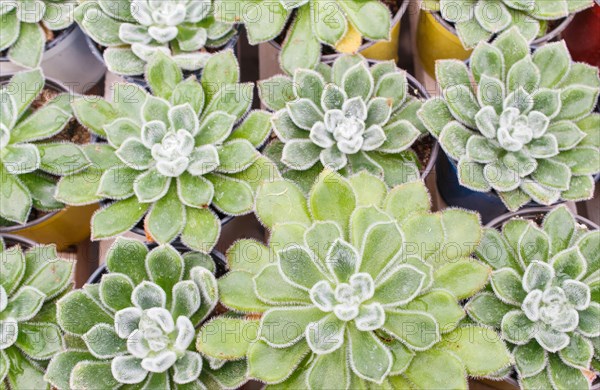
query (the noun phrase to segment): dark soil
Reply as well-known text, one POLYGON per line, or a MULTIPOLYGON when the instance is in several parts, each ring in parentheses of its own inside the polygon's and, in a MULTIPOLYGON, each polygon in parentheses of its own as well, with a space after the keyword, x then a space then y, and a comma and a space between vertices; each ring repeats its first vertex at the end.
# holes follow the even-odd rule
MULTIPOLYGON (((79 145, 84 145, 90 143, 91 139, 90 133, 74 118, 72 118, 62 131, 51 138, 39 141, 43 143, 54 142, 72 142, 79 145)), ((45 87, 37 98, 31 104, 30 109, 34 112, 44 106, 63 91, 58 91, 50 86, 51 87, 45 87)), ((34 221, 50 213, 32 208, 32 209, 28 218, 28 222, 34 221)), ((12 222, 0 219, 0 226, 11 226, 16 225, 12 222)))
MULTIPOLYGON (((74 118, 72 118, 62 131, 54 136, 47 140, 43 140, 44 143, 51 142, 72 142, 79 145, 83 145, 89 143, 91 139, 90 133, 74 118)), ((50 101, 63 92, 50 88, 44 88, 38 97, 32 102, 31 109, 35 111, 46 105, 50 101)))
POLYGON ((433 137, 429 134, 418 139, 412 146, 412 150, 416 153, 419 160, 421 164, 420 172, 423 173, 430 161, 435 141, 433 137))

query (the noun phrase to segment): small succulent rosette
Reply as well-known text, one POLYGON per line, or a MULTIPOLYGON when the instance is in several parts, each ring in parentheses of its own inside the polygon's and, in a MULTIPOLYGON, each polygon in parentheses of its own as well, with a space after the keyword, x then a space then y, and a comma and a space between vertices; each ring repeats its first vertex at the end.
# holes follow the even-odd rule
POLYGON ((199 82, 193 77, 182 81, 182 73, 174 61, 161 53, 149 64, 146 77, 154 95, 132 84, 115 84, 112 101, 87 97, 76 100, 73 104, 75 115, 82 124, 108 141, 86 150, 93 166, 81 173, 63 178, 58 185, 57 198, 71 205, 87 204, 106 199, 115 201, 95 214, 92 220, 92 239, 110 238, 132 229, 146 215, 144 225, 148 238, 161 244, 171 242, 180 236, 181 242, 190 248, 209 253, 218 240, 221 226, 219 217, 210 207, 224 214, 236 216, 250 213, 253 209, 255 190, 261 181, 279 175, 274 166, 255 149, 265 141, 270 131, 269 114, 263 111, 248 111, 252 102, 253 83, 239 84, 239 64, 230 50, 211 57, 199 82))
POLYGON ((218 287, 214 275, 215 265, 210 256, 197 252, 188 252, 182 256, 170 245, 159 246, 150 251, 140 241, 118 238, 106 255, 107 271, 98 284, 89 284, 64 296, 58 303, 56 311, 59 325, 71 338, 68 349, 55 355, 48 366, 45 378, 56 389, 111 388, 136 385, 140 388, 165 389, 195 389, 235 387, 245 382, 245 361, 220 364, 216 360, 205 365, 201 355, 193 349, 197 326, 212 312, 218 301, 218 287))
POLYGON ((6 84, 0 85, 0 175, 2 186, 0 193, 0 225, 23 224, 28 221, 32 208, 45 212, 62 209, 65 205, 54 198, 54 192, 56 185, 56 177, 79 172, 91 164, 81 148, 73 143, 50 141, 52 137, 61 132, 73 117, 69 101, 70 96, 66 94, 58 95, 39 108, 35 102, 43 92, 45 80, 40 69, 16 73, 6 84))
POLYGON ((537 49, 533 55, 525 38, 514 28, 498 37, 492 44, 482 43, 477 46, 470 60, 470 69, 462 62, 451 60, 439 61, 436 68, 437 79, 443 92, 443 97, 428 100, 419 111, 419 115, 428 129, 439 141, 446 154, 457 162, 459 183, 463 186, 477 192, 495 191, 509 210, 513 211, 532 201, 549 206, 561 200, 585 200, 593 197, 595 182, 593 176, 600 171, 600 138, 596 135, 600 124, 600 115, 592 112, 596 105, 600 87, 598 68, 572 61, 564 42, 551 43, 537 49), (471 76, 477 85, 473 88, 471 84, 471 76))
POLYGON ((167 1, 137 0, 110 1, 98 0, 82 0, 75 11, 75 19, 88 36, 97 44, 105 48, 103 55, 107 68, 117 74, 129 76, 143 75, 146 64, 157 52, 161 52, 173 59, 183 71, 197 71, 203 68, 212 54, 207 50, 222 47, 237 34, 232 24, 216 21, 212 13, 212 0, 171 0, 167 1))
POLYGON ((306 192, 324 167, 348 175, 364 170, 381 177, 391 187, 420 177, 418 157, 410 148, 419 137, 428 132, 416 114, 423 104, 420 99, 411 95, 406 73, 391 62, 381 62, 370 67, 366 59, 359 55, 341 57, 331 66, 322 63, 317 70, 300 69, 295 72, 293 78, 277 76, 259 83, 259 89, 262 101, 268 108, 276 112, 272 119, 273 129, 279 140, 269 146, 265 153, 272 156, 273 161, 281 161, 280 168, 285 177, 299 181, 306 192))
POLYGON ((524 1, 502 0, 475 0, 471 1, 455 0, 425 0, 422 4, 423 8, 430 11, 440 12, 443 19, 454 24, 458 37, 465 48, 473 48, 483 41, 487 42, 494 36, 513 27, 517 28, 525 38, 530 41, 548 34, 553 22, 593 6, 595 0, 530 0, 524 1))
POLYGON ((55 246, 36 246, 25 251, 20 246, 6 247, 0 236, 0 389, 49 389, 43 377, 47 361, 65 348, 65 341, 56 319, 56 301, 72 287, 72 278, 74 271, 74 262, 59 258, 55 246))
POLYGON ((78 0, 1 0, 0 5, 0 52, 4 57, 4 51, 9 60, 18 65, 28 68, 38 67, 41 63, 47 41, 54 39, 56 34, 72 25, 74 21, 74 12, 78 0))
POLYGON ((251 6, 244 0, 215 0, 215 18, 226 23, 241 23, 245 26, 250 44, 254 45, 272 40, 283 34, 288 25, 289 29, 285 34, 285 39, 282 45, 279 64, 286 73, 293 74, 298 68, 315 68, 320 62, 322 50, 327 47, 340 52, 355 53, 365 38, 369 41, 387 41, 391 40, 392 16, 388 7, 383 1, 377 0, 362 1, 354 0, 311 1, 307 0, 277 0, 269 2, 259 2, 251 6))
POLYGON ((458 301, 476 294, 487 282, 491 268, 469 256, 483 233, 476 213, 455 209, 430 214, 430 197, 423 182, 417 181, 397 186, 390 191, 382 180, 364 171, 347 179, 328 169, 320 175, 307 199, 296 184, 283 180, 265 182, 258 191, 256 208, 257 216, 270 231, 269 246, 250 240, 237 241, 227 253, 230 272, 218 280, 222 304, 235 312, 246 314, 246 318, 218 317, 206 323, 198 335, 197 350, 210 356, 235 359, 247 356, 250 377, 267 383, 295 389, 420 388, 467 388, 467 375, 491 376, 511 365, 508 349, 495 333, 489 329, 464 322, 465 313, 458 301))
POLYGON ((501 232, 492 228, 485 229, 483 239, 477 251, 479 258, 490 265, 494 270, 491 277, 491 290, 479 294, 472 298, 466 307, 471 318, 482 325, 501 329, 502 338, 514 346, 513 351, 516 369, 523 389, 588 389, 590 384, 583 371, 599 370, 600 332, 600 293, 598 249, 600 245, 600 230, 588 231, 586 227, 578 225, 570 211, 564 206, 559 206, 547 214, 539 227, 534 221, 515 218, 504 224, 501 232))

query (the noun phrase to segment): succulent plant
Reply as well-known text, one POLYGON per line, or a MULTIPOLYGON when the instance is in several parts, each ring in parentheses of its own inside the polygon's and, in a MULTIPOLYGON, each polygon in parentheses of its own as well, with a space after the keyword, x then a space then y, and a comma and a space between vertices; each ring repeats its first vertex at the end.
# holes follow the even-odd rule
POLYGON ((392 26, 390 9, 380 0, 332 0, 328 1, 302 0, 293 0, 263 1, 250 4, 241 0, 215 0, 215 16, 218 20, 228 23, 243 23, 248 33, 248 40, 252 45, 272 40, 281 35, 289 19, 292 20, 281 49, 280 64, 284 71, 292 75, 297 68, 316 68, 321 58, 322 44, 344 52, 354 53, 360 46, 363 38, 372 41, 389 40, 392 26))
POLYGON ((77 0, 3 0, 0 4, 0 52, 7 51, 7 57, 12 62, 27 68, 34 68, 40 65, 47 41, 53 34, 46 31, 56 31, 66 29, 74 22, 74 10, 77 4, 77 0))
POLYGON ((529 41, 546 34, 550 21, 560 19, 590 7, 594 4, 594 0, 558 0, 554 1, 540 0, 515 1, 509 0, 476 0, 472 1, 454 0, 426 0, 422 3, 424 8, 430 11, 438 11, 446 21, 454 23, 459 38, 465 48, 474 48, 480 41, 489 41, 493 36, 513 27, 517 27, 524 37, 529 41))
POLYGON ((64 349, 64 341, 62 333, 56 322, 55 304, 58 299, 64 292, 71 288, 75 263, 58 257, 55 246, 37 246, 25 251, 19 246, 7 247, 0 236, 0 321, 0 388, 19 389, 48 389, 43 379, 44 367, 52 356, 64 349))
POLYGON ((211 0, 176 0, 164 1, 142 0, 109 1, 101 0, 83 0, 76 9, 75 18, 84 31, 97 43, 105 47, 104 58, 108 69, 117 74, 134 76, 143 74, 147 62, 159 51, 173 58, 179 67, 186 71, 195 71, 203 68, 211 55, 206 49, 221 47, 236 34, 232 24, 216 21, 213 16, 211 0))
POLYGON ((430 132, 437 138, 447 155, 458 162, 458 175, 461 185, 475 191, 484 192, 495 190, 509 210, 515 210, 532 200, 549 206, 560 199, 577 201, 591 198, 594 190, 593 175, 600 171, 600 142, 597 136, 600 115, 592 112, 596 104, 600 88, 598 69, 582 63, 573 63, 564 42, 551 43, 537 49, 533 55, 525 38, 514 28, 499 36, 492 44, 480 43, 471 55, 470 68, 458 61, 439 61, 436 68, 437 78, 443 92, 443 97, 426 102, 418 113, 430 132), (474 90, 471 85, 471 75, 477 85, 474 90))
POLYGON ((476 213, 455 209, 430 214, 430 198, 424 183, 419 181, 401 184, 390 191, 382 180, 364 171, 348 179, 326 169, 319 177, 307 199, 297 185, 285 180, 264 182, 257 195, 256 211, 259 218, 270 231, 269 247, 252 240, 240 240, 229 249, 227 256, 230 272, 218 280, 222 305, 247 317, 217 317, 205 324, 198 335, 198 351, 215 358, 236 360, 247 355, 250 377, 286 388, 335 389, 366 388, 378 384, 385 388, 467 388, 466 374, 480 376, 493 375, 511 364, 508 350, 494 333, 485 328, 464 322, 465 313, 457 301, 473 295, 487 283, 491 268, 470 257, 481 237, 480 219, 476 213))
POLYGON ((154 96, 133 84, 115 84, 112 102, 86 96, 73 102, 76 118, 93 132, 107 139, 108 143, 94 145, 86 151, 93 164, 88 170, 62 179, 57 187, 57 198, 68 204, 80 205, 97 202, 103 199, 115 199, 114 203, 96 213, 92 221, 92 235, 94 239, 109 238, 132 229, 146 213, 145 228, 150 238, 159 243, 169 243, 181 235, 182 242, 191 248, 208 253, 214 246, 220 234, 220 219, 208 206, 231 216, 251 213, 254 203, 254 191, 261 180, 278 174, 271 163, 255 149, 266 139, 270 130, 269 114, 263 111, 252 111, 237 125, 252 104, 252 83, 239 84, 238 63, 230 50, 211 57, 199 83, 193 77, 183 81, 181 72, 173 60, 160 53, 150 62, 146 76, 154 96))
POLYGON ((281 169, 287 178, 302 180, 307 190, 324 167, 349 175, 362 170, 366 170, 385 179, 389 187, 419 178, 418 157, 409 147, 427 130, 415 113, 423 103, 409 94, 409 86, 405 72, 398 69, 393 62, 381 62, 369 68, 367 61, 360 55, 351 56, 347 55, 336 60, 332 67, 321 63, 319 70, 297 69, 293 79, 285 76, 277 76, 259 83, 259 90, 263 103, 270 109, 276 112, 272 119, 273 128, 282 145, 278 142, 271 145, 265 153, 273 156, 273 161, 281 161, 281 169))
POLYGON ((214 362, 205 367, 201 355, 192 348, 197 326, 211 313, 218 301, 218 287, 214 275, 215 265, 210 256, 196 252, 188 252, 182 256, 170 245, 159 246, 150 251, 140 242, 120 237, 111 247, 106 256, 107 271, 98 284, 90 284, 69 293, 58 301, 56 312, 59 325, 71 338, 69 348, 53 356, 44 378, 56 389, 114 388, 126 385, 136 385, 147 388, 211 388, 234 387, 245 381, 246 365, 244 361, 223 364, 213 370, 214 362))
POLYGON ((49 175, 59 176, 75 173, 85 168, 90 164, 80 147, 72 143, 63 143, 53 142, 49 139, 63 130, 72 117, 68 94, 59 95, 40 108, 32 107, 32 103, 41 93, 45 84, 44 77, 40 69, 16 73, 8 82, 0 87, 0 176, 2 187, 0 194, 0 224, 26 223, 32 207, 42 211, 61 209, 64 205, 54 199, 55 179, 49 175))
POLYGON ((565 206, 559 206, 546 215, 540 227, 530 219, 514 218, 503 225, 501 232, 492 228, 486 228, 477 253, 479 258, 489 264, 494 270, 491 277, 491 291, 482 292, 471 299, 466 307, 471 318, 483 325, 501 329, 503 339, 514 345, 515 364, 523 389, 534 389, 589 388, 589 382, 581 370, 590 370, 592 359, 597 370, 600 335, 600 293, 598 249, 600 242, 600 231, 590 231, 578 224, 565 206))

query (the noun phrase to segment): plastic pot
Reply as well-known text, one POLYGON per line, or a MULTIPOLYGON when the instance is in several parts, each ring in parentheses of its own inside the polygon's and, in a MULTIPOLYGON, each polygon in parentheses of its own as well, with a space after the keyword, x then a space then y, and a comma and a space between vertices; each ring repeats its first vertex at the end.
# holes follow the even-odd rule
MULTIPOLYGON (((73 24, 72 26, 58 33, 56 38, 46 44, 46 48, 42 58, 41 67, 46 77, 58 80, 68 87, 71 92, 81 93, 85 93, 97 84, 104 77, 106 70, 102 61, 99 61, 91 52, 86 42, 86 37, 77 25, 73 24)), ((5 57, 0 57, 0 75, 10 74, 26 69, 18 65, 12 63, 5 57)))
MULTIPOLYGON (((484 193, 471 190, 460 185, 458 177, 457 164, 443 152, 438 155, 436 166, 436 179, 439 194, 448 206, 461 207, 467 209, 474 210, 480 213, 483 223, 486 224, 490 221, 504 214, 509 212, 505 205, 497 194, 493 192, 484 193)), ((531 203, 530 206, 535 206, 535 203, 531 203)))
MULTIPOLYGON (((59 251, 63 250, 84 240, 90 236, 90 221, 93 214, 98 208, 97 204, 76 207, 66 206, 64 209, 50 212, 41 217, 21 225, 0 226, 0 234, 8 233, 18 235, 32 240, 42 244, 56 244, 59 251)), ((69 90, 62 84, 55 80, 46 78, 44 87, 61 93, 65 93, 69 90)), ((12 75, 4 75, 0 77, 0 85, 7 83, 12 75)))
MULTIPOLYGON (((216 266, 216 277, 219 277, 226 273, 227 269, 227 264, 226 259, 224 254, 218 251, 214 250, 210 255, 214 261, 216 266)), ((108 273, 106 264, 102 264, 87 280, 86 284, 95 284, 99 283, 103 275, 108 273)), ((172 244, 173 247, 179 252, 183 254, 184 253, 190 252, 189 248, 182 246, 178 244, 172 244)), ((158 246, 155 244, 150 244, 152 245, 147 245, 150 250, 158 246)))
MULTIPOLYGON (((105 48, 99 45, 88 36, 86 34, 85 38, 87 46, 97 60, 104 64, 104 60, 103 53, 105 48)), ((238 52, 239 28, 235 27, 237 32, 226 44, 216 49, 214 53, 229 49, 233 50, 236 57, 238 57, 238 52)), ((127 82, 138 85, 148 90, 149 88, 144 76, 145 75, 128 76, 122 75, 124 76, 118 75, 121 77, 127 82)), ((184 71, 183 73, 184 79, 194 75, 199 81, 202 74, 202 69, 195 71, 184 71)))
MULTIPOLYGON (((494 219, 487 223, 485 227, 496 229, 501 229, 505 223, 514 218, 522 218, 528 220, 532 220, 539 223, 541 218, 555 208, 552 206, 548 206, 546 207, 532 207, 513 212, 509 212, 494 219)), ((478 381, 481 382, 492 388, 502 390, 517 390, 520 388, 515 377, 511 376, 502 382, 498 382, 486 380, 482 380, 478 381)), ((585 226, 590 230, 598 230, 600 227, 595 223, 585 218, 575 214, 575 220, 580 224, 585 226)), ((591 390, 600 390, 600 381, 597 377, 591 386, 591 390)))
POLYGON ((19 245, 23 250, 27 250, 39 244, 33 241, 26 238, 14 235, 6 234, 1 234, 0 236, 4 241, 7 248, 17 245, 19 245))
MULTIPOLYGON (((442 18, 440 13, 421 10, 420 13, 417 27, 416 42, 417 49, 422 66, 430 76, 435 78, 435 64, 437 60, 450 59, 467 60, 473 50, 465 49, 457 35, 455 28, 449 23, 442 18)), ((555 38, 564 30, 574 17, 574 15, 570 15, 562 20, 559 24, 545 35, 532 41, 531 46, 539 46, 555 38)))
MULTIPOLYGON (((543 216, 555 208, 552 206, 545 207, 532 207, 514 212, 510 212, 498 217, 487 223, 486 227, 499 229, 509 220, 516 217, 532 220, 537 220, 542 214, 543 216)), ((598 230, 600 227, 595 223, 579 215, 575 215, 575 220, 580 224, 584 225, 590 230, 598 230)))
POLYGON ((519 390, 520 388, 517 380, 513 376, 509 376, 509 377, 501 381, 497 381, 488 379, 479 379, 475 381, 483 385, 485 389, 496 390, 519 390))
POLYGON ((582 61, 594 66, 600 67, 600 2, 596 1, 593 8, 587 9, 575 15, 573 21, 565 30, 562 35, 568 47, 574 61, 582 61))
MULTIPOLYGON (((365 57, 365 58, 379 61, 392 60, 398 63, 399 57, 399 47, 401 24, 401 20, 408 7, 410 0, 402 0, 402 3, 399 9, 392 19, 392 26, 390 34, 390 41, 369 41, 360 46, 357 52, 365 57)), ((322 55, 321 62, 328 63, 328 64, 332 63, 343 54, 338 53, 334 53, 332 54, 322 55)), ((281 45, 274 40, 268 42, 279 51, 281 51, 281 45)))

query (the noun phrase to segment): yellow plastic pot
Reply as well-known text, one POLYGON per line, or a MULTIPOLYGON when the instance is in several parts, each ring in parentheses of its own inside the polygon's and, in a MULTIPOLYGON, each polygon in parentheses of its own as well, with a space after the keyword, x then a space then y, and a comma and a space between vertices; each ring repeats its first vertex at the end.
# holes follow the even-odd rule
POLYGON ((417 49, 421 63, 424 68, 429 75, 435 78, 435 64, 437 60, 446 59, 452 59, 465 60, 469 58, 472 50, 465 50, 456 33, 455 29, 442 19, 439 13, 433 13, 421 9, 418 22, 416 41, 417 49))
MULTIPOLYGON (((435 64, 437 60, 449 59, 466 60, 470 57, 472 50, 465 49, 457 35, 455 28, 445 21, 438 12, 432 12, 421 10, 417 27, 416 45, 421 64, 429 75, 435 78, 435 64)), ((535 48, 557 38, 573 19, 574 14, 565 18, 547 33, 543 36, 537 38, 531 42, 531 46, 535 48)))
POLYGON ((94 212, 99 208, 98 204, 76 207, 68 206, 59 211, 53 212, 27 224, 0 228, 0 233, 8 233, 26 238, 42 244, 56 244, 58 250, 61 251, 69 247, 89 238, 91 230, 90 225, 90 221, 94 212))
MULTIPOLYGON (((410 0, 404 0, 401 5, 400 8, 392 20, 392 29, 390 35, 390 41, 378 41, 368 42, 359 47, 358 53, 369 59, 382 61, 391 60, 398 62, 399 58, 399 45, 401 24, 401 20, 408 7, 410 0)), ((342 54, 336 53, 332 54, 322 55, 321 60, 324 63, 331 64, 342 54)), ((281 45, 274 40, 268 42, 278 50, 281 51, 281 45)))
MULTIPOLYGON (((391 60, 398 62, 399 58, 399 45, 401 24, 401 20, 408 7, 410 0, 404 0, 401 5, 400 8, 392 20, 392 29, 390 35, 390 41, 378 41, 368 42, 364 44, 359 48, 358 52, 366 58, 369 59, 382 61, 391 60)), ((341 54, 336 53, 322 56, 322 61, 326 63, 333 63, 341 54)))

